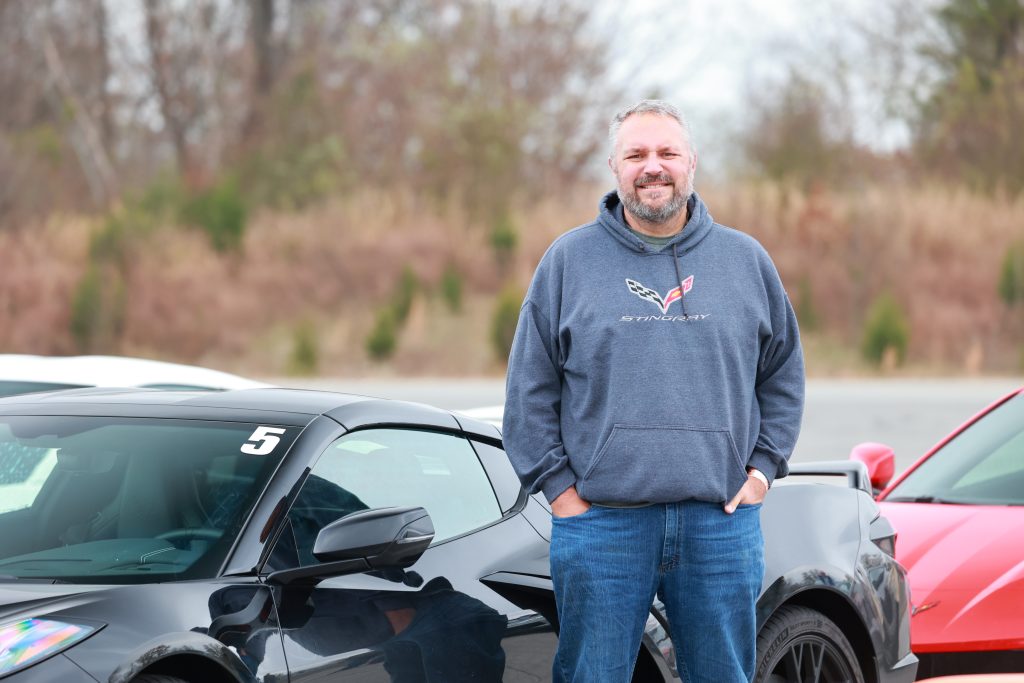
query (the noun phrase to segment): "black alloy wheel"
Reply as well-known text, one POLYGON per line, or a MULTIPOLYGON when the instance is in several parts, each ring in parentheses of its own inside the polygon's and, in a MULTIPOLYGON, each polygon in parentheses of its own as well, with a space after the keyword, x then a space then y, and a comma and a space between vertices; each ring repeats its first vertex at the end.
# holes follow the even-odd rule
POLYGON ((853 647, 835 623, 819 612, 803 606, 786 606, 781 608, 766 622, 757 638, 757 658, 754 683, 865 683, 853 647))

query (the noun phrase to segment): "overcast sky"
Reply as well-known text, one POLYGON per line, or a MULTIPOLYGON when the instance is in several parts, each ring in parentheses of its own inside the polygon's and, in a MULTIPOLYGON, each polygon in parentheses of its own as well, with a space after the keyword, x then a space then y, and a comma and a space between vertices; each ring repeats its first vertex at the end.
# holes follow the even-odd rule
MULTIPOLYGON (((655 91, 680 105, 692 121, 705 170, 713 171, 728 163, 721 155, 728 152, 730 138, 748 121, 750 102, 782 79, 793 64, 812 69, 830 69, 829 60, 842 55, 851 61, 854 69, 862 71, 845 100, 855 120, 854 136, 876 148, 890 150, 907 144, 907 128, 890 117, 873 77, 884 78, 883 66, 871 62, 879 56, 868 51, 856 26, 873 26, 879 17, 878 8, 885 0, 691 0, 647 0, 626 4, 612 0, 603 7, 602 19, 619 38, 610 48, 617 69, 634 83, 630 96, 640 97, 655 91)), ((915 0, 919 5, 936 4, 937 0, 915 0)))

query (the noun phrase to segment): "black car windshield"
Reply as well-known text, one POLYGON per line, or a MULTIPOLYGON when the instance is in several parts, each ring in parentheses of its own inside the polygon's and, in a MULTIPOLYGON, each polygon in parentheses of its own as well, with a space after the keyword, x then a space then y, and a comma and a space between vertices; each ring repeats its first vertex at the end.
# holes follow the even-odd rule
POLYGON ((1024 395, 1019 395, 990 412, 926 460, 887 495, 885 500, 892 502, 924 502, 993 505, 1024 505, 1024 395))
POLYGON ((148 582, 215 576, 240 529, 300 428, 249 423, 193 420, 96 417, 0 416, 0 579, 52 579, 74 582, 148 582))

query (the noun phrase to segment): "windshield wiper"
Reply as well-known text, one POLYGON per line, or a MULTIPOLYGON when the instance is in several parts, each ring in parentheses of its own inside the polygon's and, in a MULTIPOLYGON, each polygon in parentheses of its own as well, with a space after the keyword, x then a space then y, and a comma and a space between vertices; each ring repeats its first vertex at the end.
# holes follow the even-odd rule
POLYGON ((67 584, 72 582, 52 577, 21 577, 13 575, 6 575, 0 574, 0 582, 17 582, 30 583, 53 584, 67 584))
POLYGON ((950 500, 935 496, 929 495, 924 495, 920 496, 905 496, 889 497, 885 499, 885 502, 904 502, 940 504, 967 504, 960 501, 950 500))

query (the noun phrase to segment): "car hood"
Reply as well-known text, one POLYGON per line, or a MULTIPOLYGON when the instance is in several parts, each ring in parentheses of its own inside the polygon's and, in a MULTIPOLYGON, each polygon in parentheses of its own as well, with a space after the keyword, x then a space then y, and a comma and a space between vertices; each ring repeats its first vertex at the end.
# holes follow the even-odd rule
POLYGON ((98 585, 48 584, 11 582, 13 583, 0 583, 0 622, 8 622, 11 618, 37 616, 39 611, 48 611, 56 602, 64 606, 78 597, 97 591, 108 590, 112 586, 98 585))
POLYGON ((912 645, 915 652, 958 651, 1024 648, 1024 615, 1019 608, 1024 602, 1024 554, 1020 549, 1020 539, 1024 537, 1024 507, 896 503, 881 502, 882 511, 897 530, 896 557, 907 568, 914 613, 911 622, 912 645))

